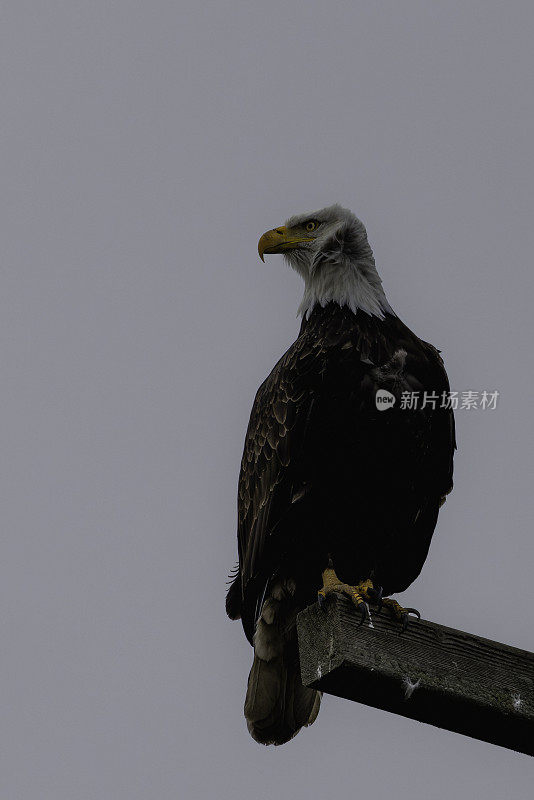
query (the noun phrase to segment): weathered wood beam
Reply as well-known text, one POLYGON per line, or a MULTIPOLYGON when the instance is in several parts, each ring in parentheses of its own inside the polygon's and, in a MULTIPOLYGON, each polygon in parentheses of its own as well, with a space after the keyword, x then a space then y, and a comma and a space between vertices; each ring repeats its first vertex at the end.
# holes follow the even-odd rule
POLYGON ((301 612, 297 621, 302 681, 306 686, 521 752, 534 755, 534 654, 424 620, 411 620, 406 632, 383 611, 379 617, 371 610, 371 620, 359 626, 359 616, 346 597, 330 598, 325 611, 316 604, 301 612))

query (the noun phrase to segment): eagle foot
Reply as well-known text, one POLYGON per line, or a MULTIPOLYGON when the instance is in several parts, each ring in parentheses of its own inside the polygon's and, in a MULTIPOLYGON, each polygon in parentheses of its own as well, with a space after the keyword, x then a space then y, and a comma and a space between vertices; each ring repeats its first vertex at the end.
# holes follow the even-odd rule
POLYGON ((391 617, 402 623, 402 633, 406 630, 409 620, 409 615, 412 614, 418 619, 422 618, 418 610, 413 608, 404 608, 395 600, 391 598, 383 598, 381 603, 388 611, 391 617))
POLYGON ((329 567, 322 572, 323 584, 322 588, 318 592, 318 602, 320 607, 324 609, 328 595, 335 593, 347 595, 360 614, 360 625, 367 619, 368 613, 367 601, 377 602, 377 597, 381 600, 382 591, 375 590, 371 580, 367 579, 354 586, 341 582, 332 567, 329 567))

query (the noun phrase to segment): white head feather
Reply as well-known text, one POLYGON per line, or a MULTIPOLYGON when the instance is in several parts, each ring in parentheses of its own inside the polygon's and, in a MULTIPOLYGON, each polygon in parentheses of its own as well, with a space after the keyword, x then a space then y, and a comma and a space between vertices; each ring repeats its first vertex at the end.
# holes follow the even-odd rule
POLYGON ((304 295, 298 310, 303 317, 307 317, 317 303, 323 307, 333 301, 342 306, 346 306, 355 313, 358 309, 382 319, 385 313, 392 310, 385 296, 364 225, 351 211, 336 204, 318 211, 289 218, 286 223, 286 228, 305 227, 310 220, 317 223, 313 239, 285 252, 284 256, 291 266, 303 277, 305 284, 304 295))

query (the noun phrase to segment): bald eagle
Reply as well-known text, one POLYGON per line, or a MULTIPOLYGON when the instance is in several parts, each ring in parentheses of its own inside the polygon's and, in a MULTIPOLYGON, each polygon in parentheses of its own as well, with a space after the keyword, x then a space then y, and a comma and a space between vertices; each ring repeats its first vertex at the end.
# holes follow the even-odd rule
POLYGON ((296 614, 318 599, 324 603, 332 591, 349 595, 357 611, 365 615, 368 601, 385 607, 405 625, 409 610, 388 597, 407 588, 421 572, 444 498, 451 491, 455 438, 453 413, 444 401, 450 387, 438 349, 418 338, 394 313, 386 298, 363 223, 351 211, 335 205, 313 213, 291 217, 284 226, 265 232, 258 242, 259 255, 280 253, 304 279, 304 295, 299 309, 302 319, 299 335, 257 391, 246 435, 238 486, 238 568, 227 595, 226 608, 230 619, 241 618, 244 630, 255 651, 245 700, 245 715, 251 736, 262 744, 282 744, 316 719, 321 693, 301 685, 296 633, 296 614), (402 401, 406 394, 419 399, 415 408, 402 401), (377 401, 384 393, 391 399, 384 411, 377 401), (422 402, 425 392, 434 402, 422 402))

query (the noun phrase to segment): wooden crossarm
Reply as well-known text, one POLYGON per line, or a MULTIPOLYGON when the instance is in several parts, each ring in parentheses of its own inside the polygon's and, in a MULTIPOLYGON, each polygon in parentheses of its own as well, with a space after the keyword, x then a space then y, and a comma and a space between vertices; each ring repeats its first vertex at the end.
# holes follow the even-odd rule
POLYGON ((336 596, 329 601, 326 611, 314 604, 299 614, 297 621, 302 682, 306 686, 521 752, 534 755, 534 654, 425 620, 411 620, 406 632, 383 611, 379 617, 371 610, 371 620, 359 626, 359 616, 347 598, 336 596))

